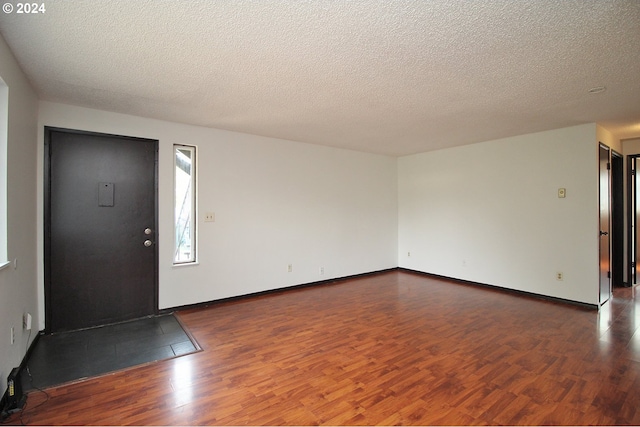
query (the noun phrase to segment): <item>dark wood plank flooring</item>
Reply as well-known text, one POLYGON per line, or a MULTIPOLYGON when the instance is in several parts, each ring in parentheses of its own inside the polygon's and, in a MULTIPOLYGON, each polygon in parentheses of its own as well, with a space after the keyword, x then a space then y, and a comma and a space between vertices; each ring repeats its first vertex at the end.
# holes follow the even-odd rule
POLYGON ((181 312, 179 316, 203 348, 201 352, 68 385, 30 394, 21 422, 32 424, 63 425, 93 424, 98 425, 387 425, 391 424, 448 425, 567 425, 640 424, 640 310, 635 288, 616 290, 615 297, 601 312, 400 271, 395 271, 329 284, 254 297, 181 312))

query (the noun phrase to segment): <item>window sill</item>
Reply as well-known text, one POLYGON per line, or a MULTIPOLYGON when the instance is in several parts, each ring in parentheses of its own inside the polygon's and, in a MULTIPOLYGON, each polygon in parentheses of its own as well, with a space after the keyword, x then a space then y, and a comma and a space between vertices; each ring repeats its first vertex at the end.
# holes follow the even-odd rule
POLYGON ((11 265, 11 263, 10 261, 6 261, 4 262, 0 262, 0 270, 2 270, 6 268, 11 265))
POLYGON ((184 267, 195 266, 199 265, 199 262, 195 261, 197 262, 181 263, 176 263, 171 266, 174 268, 180 268, 184 267))

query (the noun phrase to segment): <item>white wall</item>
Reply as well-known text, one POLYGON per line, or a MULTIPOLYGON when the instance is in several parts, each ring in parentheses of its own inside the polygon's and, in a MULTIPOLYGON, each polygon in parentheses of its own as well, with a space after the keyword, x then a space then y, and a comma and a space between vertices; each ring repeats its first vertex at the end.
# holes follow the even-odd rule
MULTIPOLYGON (((38 183, 42 183, 43 131, 44 125, 147 138, 159 140, 159 298, 160 308, 168 308, 396 267, 397 261, 397 163, 395 158, 149 119, 41 101, 39 116, 39 172, 38 183), (172 144, 189 144, 198 146, 199 186, 199 265, 172 267, 172 197, 173 179, 172 144), (215 212, 215 223, 203 223, 204 212, 215 212), (288 263, 293 265, 293 272, 287 272, 288 263), (324 275, 319 274, 319 267, 324 267, 324 275)), ((43 272, 39 271, 41 313, 43 313, 43 272)), ((39 217, 42 211, 42 187, 38 187, 39 217)))
POLYGON ((414 270, 591 304, 598 304, 598 173, 596 131, 595 123, 404 157, 399 159, 399 266, 414 270), (566 188, 567 198, 558 198, 557 189, 566 188), (564 272, 564 281, 556 281, 556 272, 564 272))
POLYGON ((599 143, 601 142, 613 150, 620 154, 623 154, 623 144, 619 139, 615 138, 613 134, 605 128, 600 125, 596 125, 596 138, 599 143))
POLYGON ((640 138, 635 138, 631 139, 624 140, 620 143, 623 145, 623 153, 625 156, 630 155, 635 155, 640 154, 640 138))
MULTIPOLYGON (((169 308, 398 266, 446 276, 592 304, 598 303, 597 137, 595 124, 579 126, 404 157, 400 159, 167 122, 40 101, 38 148, 38 218, 42 218, 42 188, 43 126, 52 126, 156 139, 160 140, 159 193, 160 308, 169 308), (172 147, 173 143, 198 145, 199 181, 199 265, 183 267, 172 267, 172 147), (203 213, 216 213, 216 223, 203 223, 203 213), (557 199, 557 188, 567 188, 567 199, 557 199), (560 282, 554 277, 561 270, 565 279, 560 282), (293 273, 287 273, 287 264, 293 264, 293 273)), ((43 268, 39 272, 41 319, 44 313, 43 268)), ((40 246, 42 223, 38 224, 40 246)), ((42 246, 37 249, 42 263, 42 246)))
POLYGON ((0 271, 0 396, 6 388, 6 378, 12 368, 18 366, 25 354, 29 344, 38 332, 35 327, 38 323, 37 311, 36 248, 36 169, 37 135, 36 131, 37 117, 37 98, 29 83, 20 69, 4 40, 0 36, 0 76, 7 86, 9 91, 7 153, 7 216, 8 226, 7 235, 8 249, 7 254, 10 261, 17 260, 17 264, 12 264, 0 271), (29 333, 22 328, 22 317, 25 312, 33 313, 34 328, 29 340, 29 333), (16 341, 11 346, 10 331, 11 326, 15 327, 16 341))

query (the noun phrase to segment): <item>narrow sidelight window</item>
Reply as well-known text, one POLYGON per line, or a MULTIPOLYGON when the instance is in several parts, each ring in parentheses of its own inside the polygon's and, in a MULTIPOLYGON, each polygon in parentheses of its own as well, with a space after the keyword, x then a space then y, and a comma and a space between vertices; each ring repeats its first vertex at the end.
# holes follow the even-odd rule
POLYGON ((175 235, 174 239, 175 243, 174 248, 174 264, 183 264, 196 262, 196 172, 196 147, 190 146, 174 145, 174 215, 175 235))
POLYGON ((8 160, 7 162, 8 148, 8 95, 9 89, 0 77, 0 269, 9 265, 8 256, 8 236, 7 193, 7 185, 8 179, 7 172, 8 160))

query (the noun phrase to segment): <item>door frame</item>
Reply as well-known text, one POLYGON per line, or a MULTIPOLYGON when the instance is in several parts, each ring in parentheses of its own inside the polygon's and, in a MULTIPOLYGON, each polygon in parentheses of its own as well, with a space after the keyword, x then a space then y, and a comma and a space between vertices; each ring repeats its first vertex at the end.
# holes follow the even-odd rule
POLYGON ((153 195, 154 201, 155 243, 153 247, 154 254, 153 291, 153 300, 154 314, 159 314, 159 238, 158 225, 159 215, 158 192, 158 176, 159 140, 143 138, 64 128, 45 126, 44 131, 43 193, 44 203, 43 207, 44 225, 43 245, 44 257, 44 292, 45 324, 44 333, 49 335, 52 322, 51 291, 51 169, 51 132, 62 132, 71 134, 115 138, 131 141, 153 142, 155 150, 154 169, 154 184, 153 195))

